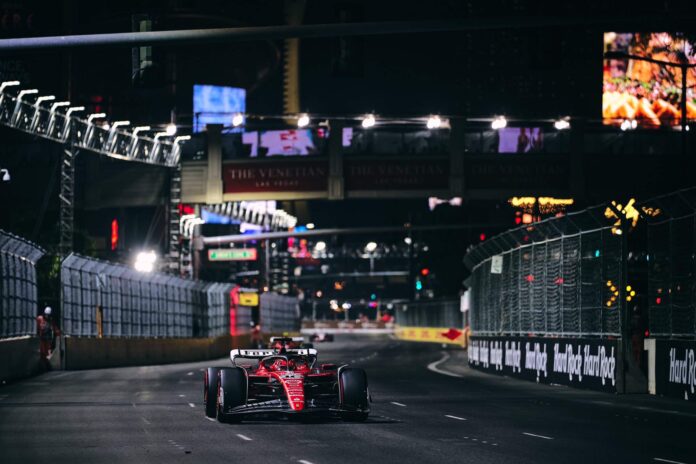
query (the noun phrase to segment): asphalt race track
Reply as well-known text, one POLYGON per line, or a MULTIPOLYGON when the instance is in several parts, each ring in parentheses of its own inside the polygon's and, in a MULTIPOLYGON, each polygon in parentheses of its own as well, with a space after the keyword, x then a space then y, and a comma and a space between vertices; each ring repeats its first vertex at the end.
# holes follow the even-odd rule
POLYGON ((226 365, 229 361, 84 371, 53 372, 0 388, 0 463, 222 463, 527 463, 628 463, 657 462, 696 463, 696 406, 680 401, 649 397, 645 395, 618 396, 529 383, 477 373, 461 366, 463 355, 431 345, 404 343, 387 338, 338 336, 335 343, 318 344, 320 361, 348 362, 367 369, 374 403, 369 421, 357 424, 332 421, 311 424, 258 418, 241 424, 221 424, 204 418, 202 402, 202 368, 207 365, 226 365), (432 362, 441 373, 426 368, 432 362))

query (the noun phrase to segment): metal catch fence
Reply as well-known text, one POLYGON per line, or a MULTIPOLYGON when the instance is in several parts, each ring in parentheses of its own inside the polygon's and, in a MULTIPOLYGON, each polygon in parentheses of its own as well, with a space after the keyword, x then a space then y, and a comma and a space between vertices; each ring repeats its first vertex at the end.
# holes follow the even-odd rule
POLYGON ((0 338, 5 338, 28 335, 36 333, 36 325, 35 318, 38 314, 37 297, 37 283, 36 262, 46 253, 39 246, 21 238, 0 230, 0 338))
POLYGON ((433 301, 424 301, 410 302, 396 305, 395 318, 395 322, 400 326, 405 327, 409 327, 464 328, 464 323, 463 314, 460 309, 460 300, 435 300, 433 301))
POLYGON ((124 265, 105 262, 72 254, 63 261, 61 271, 63 332, 69 336, 146 337, 212 337, 229 333, 229 295, 232 288, 229 284, 198 282, 163 274, 147 274, 138 272, 124 265))
POLYGON ((593 208, 509 230, 474 247, 464 259, 471 272, 471 331, 477 335, 604 336, 619 336, 621 332, 621 319, 622 303, 619 290, 623 282, 624 262, 622 239, 605 216, 606 205, 593 208))
POLYGON ((696 188, 690 188, 652 199, 641 204, 639 209, 647 223, 647 258, 648 292, 647 299, 649 327, 650 335, 656 337, 683 338, 696 339, 696 188))
POLYGON ((300 330, 300 311, 297 298, 271 293, 262 293, 260 296, 260 307, 259 305, 261 328, 264 333, 280 334, 283 332, 292 332, 300 330))

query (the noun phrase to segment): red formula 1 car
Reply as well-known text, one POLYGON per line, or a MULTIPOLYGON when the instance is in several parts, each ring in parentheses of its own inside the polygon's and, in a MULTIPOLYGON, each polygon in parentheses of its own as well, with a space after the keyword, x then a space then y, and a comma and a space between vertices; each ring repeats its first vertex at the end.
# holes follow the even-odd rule
POLYGON ((206 417, 215 417, 221 422, 238 422, 249 415, 262 414, 277 414, 297 417, 336 416, 348 421, 365 421, 370 411, 370 399, 366 374, 363 369, 331 364, 317 364, 317 349, 299 347, 300 340, 291 338, 272 338, 270 349, 252 350, 235 349, 229 352, 233 367, 208 367, 204 376, 204 400, 206 417))

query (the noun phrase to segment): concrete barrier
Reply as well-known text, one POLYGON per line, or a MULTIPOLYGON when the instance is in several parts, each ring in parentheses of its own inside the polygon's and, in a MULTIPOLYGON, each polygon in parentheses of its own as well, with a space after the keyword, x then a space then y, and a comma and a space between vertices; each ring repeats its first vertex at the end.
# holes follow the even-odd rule
POLYGON ((161 364, 198 361, 228 356, 230 349, 234 347, 247 347, 250 342, 248 334, 236 337, 224 336, 212 338, 191 339, 173 338, 152 339, 114 338, 91 338, 65 337, 63 344, 63 369, 83 369, 128 366, 161 364))
POLYGON ((19 379, 33 375, 40 371, 39 339, 35 337, 26 336, 9 339, 0 340, 0 380, 5 382, 19 379))

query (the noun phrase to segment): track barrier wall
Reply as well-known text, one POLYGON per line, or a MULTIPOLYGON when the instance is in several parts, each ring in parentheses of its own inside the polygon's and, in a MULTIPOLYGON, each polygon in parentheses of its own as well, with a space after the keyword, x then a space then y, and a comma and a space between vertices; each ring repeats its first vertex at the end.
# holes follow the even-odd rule
POLYGON ((433 301, 418 301, 396 304, 395 319, 396 324, 395 335, 398 339, 415 342, 424 342, 445 344, 466 347, 468 339, 468 330, 466 326, 465 315, 461 310, 460 300, 435 300, 433 301))
POLYGON ((39 312, 37 297, 37 280, 36 263, 44 254, 44 250, 37 245, 18 237, 0 230, 0 339, 36 334, 36 317, 39 312))
POLYGON ((295 297, 285 296, 273 293, 264 293, 260 295, 259 308, 261 329, 264 334, 281 335, 284 333, 299 333, 301 328, 299 300, 295 297))

